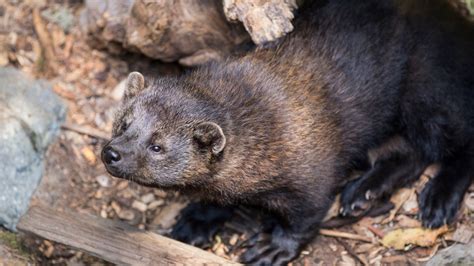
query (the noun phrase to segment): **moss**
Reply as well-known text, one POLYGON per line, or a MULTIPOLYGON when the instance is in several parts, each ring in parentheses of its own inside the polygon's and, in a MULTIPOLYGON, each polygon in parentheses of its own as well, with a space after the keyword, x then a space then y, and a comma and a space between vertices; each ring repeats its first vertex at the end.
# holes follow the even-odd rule
POLYGON ((19 247, 19 242, 17 238, 17 235, 13 233, 4 231, 0 231, 0 241, 1 243, 6 245, 11 248, 16 249, 19 247))
POLYGON ((9 248, 17 253, 23 257, 28 258, 29 256, 28 252, 25 250, 17 234, 11 232, 5 231, 1 231, 0 229, 0 244, 6 245, 9 248))

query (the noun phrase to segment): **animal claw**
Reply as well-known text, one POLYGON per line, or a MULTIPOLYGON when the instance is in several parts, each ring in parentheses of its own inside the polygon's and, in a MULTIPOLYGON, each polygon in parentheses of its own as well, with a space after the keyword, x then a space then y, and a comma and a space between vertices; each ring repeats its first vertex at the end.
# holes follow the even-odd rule
POLYGON ((344 209, 344 207, 342 207, 339 209, 339 213, 343 216, 345 216, 346 215, 344 209))
POLYGON ((365 194, 366 201, 367 200, 371 200, 373 198, 372 194, 370 190, 367 190, 365 194))

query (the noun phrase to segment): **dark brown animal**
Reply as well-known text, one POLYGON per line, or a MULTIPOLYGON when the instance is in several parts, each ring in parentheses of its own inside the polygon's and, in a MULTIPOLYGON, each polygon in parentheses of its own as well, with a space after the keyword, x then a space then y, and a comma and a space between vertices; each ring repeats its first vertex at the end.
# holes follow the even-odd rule
MULTIPOLYGON (((377 196, 366 192, 383 186, 385 173, 390 185, 379 194, 388 194, 408 174, 413 180, 425 166, 435 162, 441 165, 440 173, 429 183, 420 200, 424 223, 429 226, 439 226, 445 221, 451 221, 463 195, 470 183, 474 170, 474 75, 473 26, 456 17, 454 11, 441 0, 429 1, 334 0, 330 1, 310 1, 295 23, 296 30, 278 43, 274 48, 260 49, 249 54, 199 68, 179 77, 157 79, 146 84, 140 73, 130 73, 123 105, 115 121, 113 137, 103 151, 103 160, 111 175, 129 179, 144 185, 176 190, 222 205, 249 204, 273 213, 275 218, 269 221, 242 258, 243 262, 268 265, 284 264, 295 258, 303 246, 314 237, 337 189, 361 162, 368 162, 367 152, 387 143, 361 179, 346 188, 346 205, 351 206, 358 201, 357 195, 377 196)), ((228 210, 212 213, 200 204, 181 221, 173 234, 176 238, 197 244, 203 242, 191 236, 196 232, 204 235, 210 231, 199 215, 220 223, 230 216, 228 210)))

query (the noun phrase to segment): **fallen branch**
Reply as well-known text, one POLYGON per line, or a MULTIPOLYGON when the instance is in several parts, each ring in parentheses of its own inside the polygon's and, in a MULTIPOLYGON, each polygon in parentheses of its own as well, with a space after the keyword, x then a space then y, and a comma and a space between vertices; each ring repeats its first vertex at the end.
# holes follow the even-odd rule
POLYGON ((90 127, 78 125, 67 123, 66 123, 61 126, 62 129, 67 130, 86 135, 96 138, 106 140, 110 140, 110 135, 104 132, 90 127))
POLYGON ((380 238, 383 238, 385 234, 384 234, 382 230, 379 229, 374 227, 375 226, 370 225, 366 228, 369 230, 373 233, 380 238))
POLYGON ((39 66, 41 71, 45 70, 48 74, 55 74, 57 67, 56 62, 56 58, 53 45, 51 36, 48 31, 43 19, 42 18, 40 12, 37 7, 33 12, 33 20, 34 28, 38 38, 41 47, 42 53, 42 57, 43 61, 36 61, 40 64, 39 66))
POLYGON ((339 239, 336 239, 337 242, 343 246, 348 253, 360 262, 365 266, 369 265, 369 264, 366 259, 357 254, 347 243, 339 239))
POLYGON ((416 260, 419 262, 426 262, 428 261, 435 256, 440 246, 440 244, 438 244, 434 246, 429 256, 422 258, 417 258, 416 260))
POLYGON ((17 227, 21 231, 34 234, 87 252, 105 260, 121 265, 235 265, 236 263, 200 249, 153 233, 134 228, 127 224, 115 221, 108 220, 84 214, 61 212, 57 212, 46 206, 32 206, 21 219, 17 227))
POLYGON ((340 238, 344 238, 348 239, 355 240, 372 243, 373 242, 371 238, 355 234, 344 232, 332 230, 324 229, 320 229, 319 233, 322 235, 327 236, 340 238))
POLYGON ((249 0, 224 0, 223 5, 224 13, 229 21, 241 21, 247 31, 250 35, 254 43, 259 45, 274 41, 279 38, 284 36, 293 30, 293 26, 291 22, 294 17, 293 11, 297 9, 297 1, 293 0, 276 1, 264 0, 259 1, 249 0))

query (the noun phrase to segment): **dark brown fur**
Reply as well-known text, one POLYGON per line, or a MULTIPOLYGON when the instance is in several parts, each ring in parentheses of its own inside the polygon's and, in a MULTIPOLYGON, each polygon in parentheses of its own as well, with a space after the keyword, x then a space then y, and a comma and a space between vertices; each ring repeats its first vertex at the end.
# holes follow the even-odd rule
MULTIPOLYGON (((274 213, 277 219, 267 226, 243 257, 244 262, 260 264, 283 264, 296 257, 304 244, 311 240, 334 197, 334 193, 358 163, 367 161, 367 152, 379 146, 393 136, 398 136, 406 149, 392 148, 384 150, 387 154, 372 162, 371 169, 352 188, 359 193, 365 191, 364 179, 383 184, 382 173, 390 174, 392 182, 399 181, 403 172, 414 176, 425 166, 434 162, 447 162, 446 173, 453 174, 449 163, 473 165, 474 74, 465 67, 474 65, 474 52, 469 49, 474 31, 461 20, 456 22, 457 28, 445 23, 452 15, 441 1, 405 6, 409 1, 350 0, 312 1, 295 23, 296 30, 272 49, 260 49, 246 56, 234 58, 194 70, 181 77, 158 79, 143 88, 140 74, 131 74, 129 81, 129 89, 114 127, 114 137, 104 150, 103 158, 110 173, 146 185, 179 190, 222 205, 250 204, 274 213)), ((443 197, 453 199, 449 208, 455 209, 458 198, 470 183, 471 168, 462 173, 459 183, 443 197)), ((427 192, 435 194, 445 178, 442 173, 427 192)), ((437 227, 441 216, 437 215, 426 219, 437 227)), ((444 209, 444 205, 436 203, 437 208, 444 209)))

